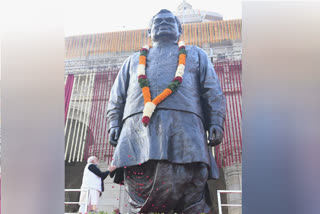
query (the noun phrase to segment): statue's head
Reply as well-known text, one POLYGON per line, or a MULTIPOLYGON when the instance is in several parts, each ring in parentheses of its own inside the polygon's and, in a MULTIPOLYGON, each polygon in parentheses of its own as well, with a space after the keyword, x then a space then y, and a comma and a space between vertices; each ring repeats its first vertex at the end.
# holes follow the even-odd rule
POLYGON ((153 42, 166 41, 173 42, 171 41, 177 42, 179 39, 182 33, 182 29, 181 24, 177 17, 170 11, 165 9, 162 9, 154 16, 150 22, 149 26, 148 33, 151 38, 153 42))

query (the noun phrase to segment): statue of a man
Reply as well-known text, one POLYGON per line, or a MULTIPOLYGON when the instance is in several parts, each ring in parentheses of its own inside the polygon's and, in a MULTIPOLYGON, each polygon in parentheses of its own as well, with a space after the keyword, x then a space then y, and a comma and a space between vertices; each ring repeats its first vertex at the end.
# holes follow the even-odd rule
POLYGON ((137 52, 127 59, 120 70, 111 91, 107 113, 109 126, 109 141, 115 148, 112 165, 124 170, 124 184, 129 195, 130 213, 141 213, 154 212, 167 213, 172 210, 179 213, 189 214, 208 212, 210 209, 203 198, 207 180, 211 178, 217 178, 217 170, 215 161, 207 146, 214 146, 221 143, 223 136, 223 129, 226 107, 226 102, 213 66, 205 52, 196 46, 185 46, 185 52, 179 49, 178 42, 182 32, 181 24, 175 15, 167 10, 162 10, 151 19, 148 31, 154 45, 148 50, 144 50, 145 59, 145 75, 140 75, 141 53, 137 52), (160 94, 167 88, 171 94, 157 104, 149 121, 142 122, 143 116, 149 113, 144 110, 145 100, 141 84, 140 78, 148 80, 148 87, 150 91, 152 100, 160 94), (186 54, 184 72, 179 81, 179 87, 175 90, 168 89, 168 85, 177 77, 176 72, 179 60, 179 56, 182 52, 186 54), (208 131, 209 145, 207 139, 206 130, 208 131))

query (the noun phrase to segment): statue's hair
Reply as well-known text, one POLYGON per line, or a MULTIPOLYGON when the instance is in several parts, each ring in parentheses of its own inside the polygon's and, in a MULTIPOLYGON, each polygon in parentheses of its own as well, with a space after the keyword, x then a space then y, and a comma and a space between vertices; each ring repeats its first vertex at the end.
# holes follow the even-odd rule
POLYGON ((162 13, 172 13, 172 12, 166 9, 161 9, 155 16, 162 13))
POLYGON ((158 13, 154 15, 149 23, 149 29, 151 29, 153 22, 153 21, 156 15, 157 16, 159 14, 165 13, 169 13, 173 14, 178 25, 179 33, 180 31, 182 35, 182 27, 180 22, 178 18, 170 11, 166 9, 161 9, 158 13))

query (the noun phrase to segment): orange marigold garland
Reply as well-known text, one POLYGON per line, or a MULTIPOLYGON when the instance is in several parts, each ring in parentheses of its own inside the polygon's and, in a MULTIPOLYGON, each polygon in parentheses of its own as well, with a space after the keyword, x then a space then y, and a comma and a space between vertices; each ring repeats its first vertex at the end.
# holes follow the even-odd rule
POLYGON ((149 87, 145 87, 141 89, 143 90, 142 91, 144 99, 144 104, 148 103, 146 102, 151 102, 151 98, 150 89, 149 87))
POLYGON ((149 51, 149 46, 145 45, 140 51, 139 62, 137 73, 138 73, 138 80, 143 93, 144 101, 144 106, 142 122, 143 122, 144 126, 148 125, 151 117, 157 105, 167 98, 171 94, 176 91, 182 82, 185 67, 186 57, 185 43, 181 40, 179 43, 179 61, 175 76, 175 77, 165 90, 159 95, 151 101, 151 96, 150 92, 149 83, 145 72, 146 64, 146 58, 149 51))
POLYGON ((158 105, 160 103, 173 92, 171 91, 173 90, 166 88, 163 92, 154 99, 152 101, 153 104, 158 105))

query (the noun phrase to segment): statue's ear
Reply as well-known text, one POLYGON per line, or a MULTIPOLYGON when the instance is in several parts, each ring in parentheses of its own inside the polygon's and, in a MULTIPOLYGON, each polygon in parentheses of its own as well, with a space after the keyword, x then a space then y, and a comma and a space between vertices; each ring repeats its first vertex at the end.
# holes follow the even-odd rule
POLYGON ((147 31, 148 37, 151 37, 151 29, 148 29, 147 31))
POLYGON ((183 30, 181 26, 179 28, 179 32, 180 36, 179 34, 180 37, 183 33, 183 30))

